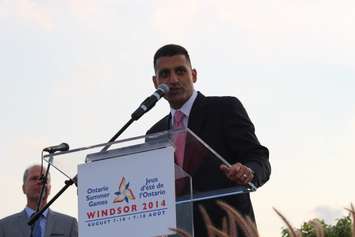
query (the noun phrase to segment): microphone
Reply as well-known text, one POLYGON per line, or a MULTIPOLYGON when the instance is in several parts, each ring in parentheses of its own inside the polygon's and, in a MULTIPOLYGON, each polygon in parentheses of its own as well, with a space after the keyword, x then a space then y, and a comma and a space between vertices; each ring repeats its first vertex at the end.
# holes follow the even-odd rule
POLYGON ((68 151, 69 149, 69 145, 66 143, 61 143, 61 144, 54 146, 50 146, 43 149, 43 151, 50 153, 54 153, 58 151, 68 151))
POLYGON ((157 101, 167 93, 169 92, 169 87, 165 84, 160 84, 156 91, 150 96, 146 98, 136 111, 132 113, 131 118, 135 120, 138 120, 142 115, 148 111, 155 105, 157 101))

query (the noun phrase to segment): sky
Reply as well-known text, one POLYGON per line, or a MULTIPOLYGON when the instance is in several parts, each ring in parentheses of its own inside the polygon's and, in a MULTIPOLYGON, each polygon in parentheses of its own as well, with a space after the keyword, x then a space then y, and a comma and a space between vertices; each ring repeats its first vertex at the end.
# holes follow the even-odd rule
MULTIPOLYGON (((252 196, 260 236, 268 237, 279 236, 283 223, 272 208, 276 208, 284 214, 294 226, 298 227, 305 221, 316 217, 323 218, 329 224, 346 214, 345 208, 355 201, 355 191, 353 187, 355 160, 355 101, 353 92, 355 87, 355 2, 351 0, 297 0, 258 0, 240 1, 185 0, 175 1, 157 0, 153 1, 133 0, 129 1, 113 0, 0 0, 0 98, 1 118, 0 129, 1 185, 2 189, 0 219, 25 207, 25 198, 21 190, 23 170, 31 164, 40 162, 41 149, 64 142, 74 148, 106 142, 129 120, 131 114, 142 101, 155 90, 151 79, 153 74, 152 57, 157 49, 167 43, 181 44, 189 50, 193 67, 199 72, 195 88, 206 95, 229 95, 239 97, 256 127, 256 133, 261 143, 269 148, 272 171, 271 179, 252 196)), ((122 138, 141 135, 169 110, 167 101, 160 102, 123 134, 122 138)), ((61 198, 52 205, 54 209, 77 217, 76 188, 70 187, 61 198)), ((62 187, 65 177, 53 170, 52 195, 62 187)))

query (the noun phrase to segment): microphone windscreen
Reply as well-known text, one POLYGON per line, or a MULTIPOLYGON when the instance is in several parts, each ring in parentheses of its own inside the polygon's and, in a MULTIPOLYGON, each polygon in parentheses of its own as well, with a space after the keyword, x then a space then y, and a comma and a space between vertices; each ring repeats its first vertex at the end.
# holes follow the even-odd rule
POLYGON ((165 94, 169 92, 170 89, 168 85, 164 84, 160 84, 158 88, 159 89, 165 94))

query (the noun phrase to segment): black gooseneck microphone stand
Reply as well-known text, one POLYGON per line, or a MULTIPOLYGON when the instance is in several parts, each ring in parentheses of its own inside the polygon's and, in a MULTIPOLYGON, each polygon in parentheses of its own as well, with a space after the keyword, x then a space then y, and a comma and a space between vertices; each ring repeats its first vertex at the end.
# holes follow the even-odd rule
MULTIPOLYGON (((50 156, 45 175, 42 174, 43 168, 42 170, 43 165, 41 166, 41 170, 40 174, 41 174, 40 180, 41 182, 41 189, 39 198, 37 201, 35 212, 32 215, 28 223, 31 227, 30 233, 30 237, 34 237, 33 236, 34 227, 37 221, 40 221, 39 218, 47 208, 43 209, 40 211, 39 211, 42 201, 43 197, 45 194, 46 190, 46 186, 48 178, 50 166, 50 164, 53 159, 52 155, 54 152, 55 151, 51 151, 50 153, 49 151, 50 156)), ((42 156, 43 158, 43 154, 42 152, 42 156)))

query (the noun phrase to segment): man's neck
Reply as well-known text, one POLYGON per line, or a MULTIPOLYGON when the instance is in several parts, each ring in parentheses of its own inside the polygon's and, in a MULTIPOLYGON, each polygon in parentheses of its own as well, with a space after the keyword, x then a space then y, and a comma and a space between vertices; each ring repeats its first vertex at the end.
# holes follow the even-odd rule
POLYGON ((188 100, 185 101, 182 105, 177 108, 171 106, 171 110, 178 110, 182 111, 185 115, 189 116, 189 114, 191 110, 193 104, 198 94, 197 91, 193 90, 193 92, 191 96, 190 96, 188 100))
MULTIPOLYGON (((36 210, 37 206, 37 201, 29 200, 28 199, 27 206, 27 207, 32 208, 30 209, 36 210)), ((40 207, 40 209, 44 207, 47 203, 47 202, 46 200, 42 200, 40 207)))

